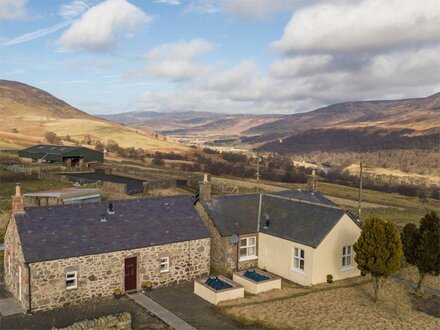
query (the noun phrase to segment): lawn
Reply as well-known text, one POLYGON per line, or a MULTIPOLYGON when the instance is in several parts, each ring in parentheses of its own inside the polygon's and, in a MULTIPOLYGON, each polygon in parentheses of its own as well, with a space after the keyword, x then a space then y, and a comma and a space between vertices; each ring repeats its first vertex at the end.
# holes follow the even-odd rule
POLYGON ((424 329, 440 327, 440 313, 437 307, 440 299, 429 295, 421 296, 416 295, 413 290, 391 280, 386 281, 381 298, 376 304, 373 300, 373 288, 371 282, 359 278, 337 282, 331 285, 324 284, 309 288, 293 287, 289 286, 266 293, 220 304, 221 311, 244 324, 252 324, 271 329, 365 329, 369 328, 398 329, 424 329))

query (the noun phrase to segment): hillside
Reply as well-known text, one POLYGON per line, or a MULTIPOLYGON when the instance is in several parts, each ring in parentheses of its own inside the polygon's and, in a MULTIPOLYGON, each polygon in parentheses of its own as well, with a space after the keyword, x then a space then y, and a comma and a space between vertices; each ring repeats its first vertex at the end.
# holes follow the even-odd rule
POLYGON ((0 80, 0 111, 2 119, 0 123, 0 149, 17 149, 22 147, 45 142, 44 136, 46 132, 53 132, 62 137, 69 135, 73 140, 82 141, 85 135, 90 135, 92 139, 106 142, 111 139, 117 141, 121 147, 138 147, 151 151, 157 150, 164 151, 186 151, 187 147, 160 138, 156 138, 154 134, 144 130, 136 129, 95 117, 73 107, 52 95, 40 89, 15 81, 0 80))
POLYGON ((103 118, 115 122, 149 130, 153 130, 166 135, 197 135, 201 134, 205 136, 232 135, 243 135, 243 132, 255 126, 266 124, 284 117, 281 115, 262 115, 228 114, 190 111, 176 112, 164 112, 142 111, 140 112, 132 112, 100 116, 103 118))
POLYGON ((291 133, 313 129, 340 128, 348 128, 371 127, 389 129, 396 129, 407 128, 421 132, 440 127, 439 117, 440 113, 440 92, 428 97, 399 100, 347 102, 327 106, 310 112, 290 115, 284 117, 280 120, 250 128, 244 133, 252 135, 258 135, 276 133, 291 133))

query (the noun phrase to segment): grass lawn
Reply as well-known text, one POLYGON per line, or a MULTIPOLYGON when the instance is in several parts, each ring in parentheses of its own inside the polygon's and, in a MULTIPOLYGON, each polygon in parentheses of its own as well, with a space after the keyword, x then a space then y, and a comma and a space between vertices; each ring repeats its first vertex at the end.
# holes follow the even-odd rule
POLYGON ((412 290, 392 280, 386 282, 380 299, 376 304, 373 300, 373 287, 371 282, 359 278, 336 282, 332 285, 326 284, 319 285, 312 288, 293 287, 287 286, 280 290, 275 290, 255 296, 250 296, 243 299, 221 303, 220 308, 227 315, 245 324, 252 324, 271 329, 365 329, 369 328, 388 329, 424 329, 440 327, 440 312, 437 307, 440 299, 429 295, 419 296, 412 290))

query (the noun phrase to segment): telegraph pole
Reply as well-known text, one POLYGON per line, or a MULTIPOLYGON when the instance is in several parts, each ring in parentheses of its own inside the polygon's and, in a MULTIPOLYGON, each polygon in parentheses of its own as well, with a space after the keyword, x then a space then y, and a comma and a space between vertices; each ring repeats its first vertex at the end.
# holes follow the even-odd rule
POLYGON ((361 221, 362 203, 362 193, 363 175, 363 164, 361 160, 360 165, 360 174, 359 187, 359 191, 358 208, 358 216, 360 221, 361 221))
POLYGON ((260 189, 260 183, 259 185, 260 177, 260 151, 258 150, 256 151, 257 155, 257 170, 256 174, 257 184, 257 190, 259 193, 260 189))

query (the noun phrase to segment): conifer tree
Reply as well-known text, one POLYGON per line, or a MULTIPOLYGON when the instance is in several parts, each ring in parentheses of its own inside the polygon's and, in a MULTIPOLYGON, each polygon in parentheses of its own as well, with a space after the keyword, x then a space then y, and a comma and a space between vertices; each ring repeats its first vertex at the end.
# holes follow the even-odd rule
POLYGON ((405 258, 408 263, 417 266, 419 273, 419 278, 417 288, 419 292, 423 293, 423 280, 427 274, 438 276, 440 272, 440 219, 436 212, 432 212, 427 214, 421 219, 419 229, 415 224, 411 223, 404 226, 401 237, 405 258))
POLYGON ((358 240, 355 244, 353 248, 356 253, 355 258, 358 268, 363 276, 370 273, 373 279, 374 293, 374 301, 377 301, 386 278, 397 271, 401 265, 401 259, 403 254, 402 245, 397 228, 393 223, 385 221, 379 218, 369 218, 364 223, 361 234, 358 240))

